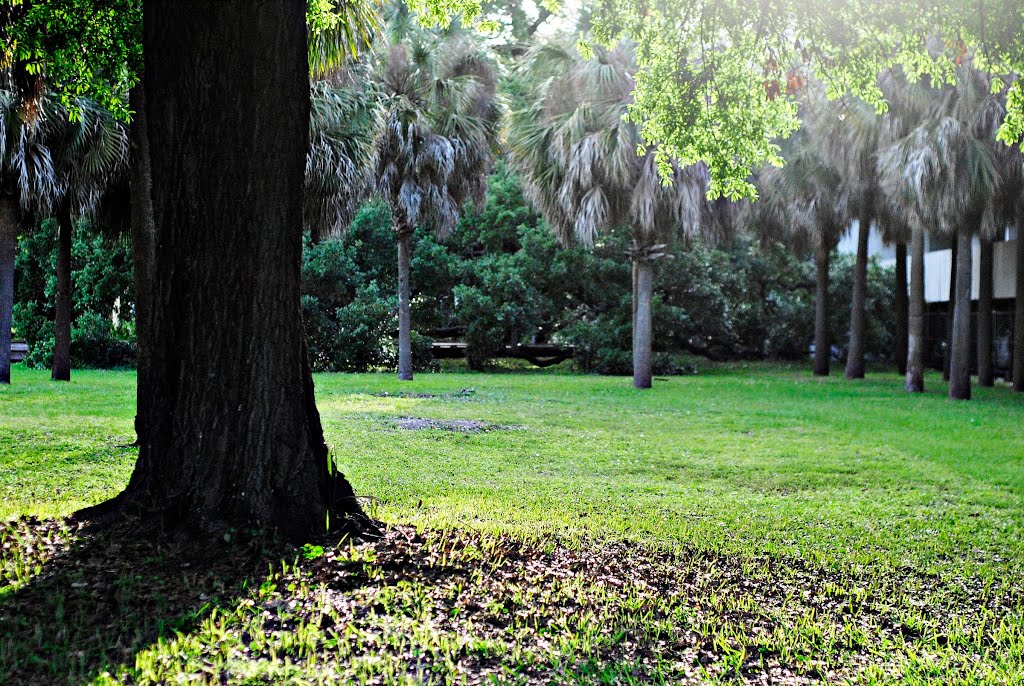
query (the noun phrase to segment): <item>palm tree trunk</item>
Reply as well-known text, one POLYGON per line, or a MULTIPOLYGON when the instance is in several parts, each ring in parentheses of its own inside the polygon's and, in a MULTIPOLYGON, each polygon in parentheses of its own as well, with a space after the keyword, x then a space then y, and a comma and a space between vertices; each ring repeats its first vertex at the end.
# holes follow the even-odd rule
POLYGON ((635 329, 636 323, 637 299, 638 270, 637 267, 637 259, 632 259, 632 289, 631 294, 632 316, 632 325, 635 329))
POLYGON ((955 298, 951 355, 949 391, 948 395, 952 399, 968 400, 971 396, 971 349, 970 330, 972 270, 971 259, 971 234, 969 230, 963 229, 957 233, 957 258, 955 288, 955 298))
POLYGON ((56 381, 69 381, 71 368, 71 262, 73 223, 70 205, 66 200, 58 210, 57 221, 58 227, 55 308, 54 333, 54 352, 52 362, 51 378, 56 381))
POLYGON ((868 243, 870 231, 870 217, 866 216, 859 219, 857 251, 853 285, 850 327, 850 342, 845 373, 846 379, 860 379, 865 377, 865 345, 868 243))
POLYGON ((154 384, 151 374, 153 368, 152 359, 155 348, 151 333, 153 327, 152 316, 153 309, 152 296, 155 267, 155 232, 153 216, 150 156, 146 126, 144 76, 129 93, 129 102, 134 113, 130 129, 132 151, 131 162, 131 226, 133 249, 136 341, 137 347, 137 409, 135 421, 137 444, 141 447, 146 444, 146 429, 150 403, 148 391, 154 384))
POLYGON ((399 288, 398 301, 399 347, 398 376, 400 380, 413 380, 413 369, 411 343, 411 313, 410 264, 411 231, 404 227, 400 227, 398 231, 398 272, 399 288))
POLYGON ((895 355, 898 373, 904 376, 907 372, 908 334, 908 296, 907 273, 907 245, 899 241, 895 247, 896 256, 895 273, 895 305, 896 311, 895 334, 896 338, 895 347, 895 355))
POLYGON ((1013 356, 1012 385, 1013 390, 1017 392, 1024 392, 1024 220, 1019 220, 1018 225, 1015 254, 1016 260, 1016 274, 1014 320, 1014 334, 1012 350, 1013 356))
POLYGON ((11 368, 12 318, 14 291, 13 293, 17 235, 18 230, 16 202, 9 196, 4 195, 0 197, 0 384, 9 384, 11 368))
POLYGON ((910 295, 908 306, 908 332, 906 386, 908 392, 924 392, 924 309, 925 305, 924 292, 924 233, 921 227, 912 228, 911 253, 910 295))
POLYGON ((813 363, 813 374, 819 376, 828 376, 830 372, 831 345, 828 322, 829 300, 829 280, 830 252, 826 246, 818 246, 815 252, 816 274, 815 321, 815 351, 813 363))
POLYGON ((958 241, 955 236, 951 249, 951 261, 946 323, 946 336, 943 363, 943 381, 947 382, 950 380, 952 352, 953 330, 953 323, 955 308, 955 288, 957 276, 958 256, 958 241))
POLYGON ((645 258, 634 260, 634 266, 637 276, 635 307, 636 312, 633 333, 633 367, 634 387, 638 389, 647 389, 652 387, 652 317, 651 305, 653 288, 653 270, 651 261, 645 258))
POLYGON ((980 244, 980 257, 979 261, 980 277, 979 291, 977 352, 978 366, 978 386, 989 387, 994 385, 993 348, 992 344, 993 332, 993 312, 992 308, 993 288, 994 245, 991 239, 983 239, 980 244))

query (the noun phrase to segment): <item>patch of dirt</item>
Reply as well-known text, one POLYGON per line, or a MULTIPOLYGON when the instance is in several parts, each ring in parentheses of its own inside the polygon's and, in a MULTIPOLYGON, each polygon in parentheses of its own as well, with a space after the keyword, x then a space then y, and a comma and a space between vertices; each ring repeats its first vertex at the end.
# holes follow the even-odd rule
POLYGON ((429 393, 401 392, 392 393, 385 391, 372 394, 373 397, 386 398, 432 399, 440 398, 450 400, 465 400, 471 398, 476 392, 474 388, 465 388, 458 391, 440 394, 429 393))
POLYGON ((512 431, 523 430, 525 427, 498 424, 476 420, 443 420, 427 418, 409 417, 398 417, 388 421, 399 429, 412 431, 433 429, 458 433, 481 433, 499 431, 512 431))

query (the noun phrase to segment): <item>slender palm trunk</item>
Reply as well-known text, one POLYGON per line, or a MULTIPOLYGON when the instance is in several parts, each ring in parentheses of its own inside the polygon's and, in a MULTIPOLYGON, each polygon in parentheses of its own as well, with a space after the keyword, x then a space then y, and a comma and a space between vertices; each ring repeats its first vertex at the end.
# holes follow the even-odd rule
POLYGON ((631 264, 632 280, 631 300, 632 310, 632 325, 635 329, 636 323, 637 299, 638 270, 637 267, 637 260, 633 259, 631 264))
POLYGON ((411 343, 411 308, 410 267, 411 231, 404 227, 400 227, 398 231, 398 272, 399 288, 398 301, 399 347, 398 376, 400 380, 413 380, 413 369, 411 343))
POLYGON ((969 230, 963 229, 958 232, 956 240, 958 244, 955 289, 955 299, 951 356, 949 391, 948 395, 952 399, 968 400, 971 396, 971 351, 970 328, 972 267, 971 262, 971 234, 969 230))
POLYGON ((152 359, 155 348, 151 333, 153 327, 152 316, 153 308, 152 297, 155 268, 155 230, 153 222, 152 191, 149 148, 146 124, 144 83, 142 78, 129 94, 130 105, 134 113, 130 127, 131 151, 131 228, 132 234, 135 302, 135 319, 137 350, 137 409, 135 421, 137 443, 140 447, 146 445, 146 429, 150 403, 148 391, 155 383, 151 376, 153 368, 152 359))
POLYGON ((896 311, 895 334, 896 338, 894 351, 898 373, 904 376, 907 372, 908 328, 908 295, 907 272, 907 247, 905 243, 900 242, 896 244, 895 285, 895 305, 896 311))
POLYGON ((993 348, 992 344, 993 332, 993 312, 992 308, 993 288, 994 245, 991 239, 982 239, 980 246, 980 258, 979 263, 980 277, 979 292, 977 354, 978 363, 978 386, 989 387, 994 386, 993 348))
POLYGON ((859 221, 857 251, 853 285, 850 328, 850 342, 845 373, 846 379, 860 379, 865 377, 865 346, 868 244, 871 222, 869 216, 864 216, 859 221))
POLYGON ((54 350, 51 374, 52 379, 58 381, 69 381, 71 369, 71 263, 73 223, 70 204, 65 201, 59 210, 57 216, 58 227, 55 306, 54 335, 54 350))
POLYGON ((645 258, 635 259, 634 266, 637 276, 635 307, 636 312, 633 333, 633 367, 634 387, 638 389, 647 389, 652 387, 652 316, 651 304, 653 289, 653 267, 651 261, 645 258))
POLYGON ((950 381, 954 324, 953 322, 955 311, 955 289, 957 277, 958 257, 959 244, 955 236, 951 249, 951 261, 946 323, 946 335, 943 362, 943 381, 950 381))
POLYGON ((819 376, 829 376, 830 370, 831 344, 828 325, 829 295, 828 291, 829 285, 830 252, 826 246, 818 246, 815 252, 816 274, 815 321, 815 351, 813 363, 813 374, 819 376))
POLYGON ((0 384, 10 384, 12 330, 13 292, 17 234, 18 228, 16 202, 9 196, 0 194, 0 384))
POLYGON ((908 333, 906 387, 907 392, 924 392, 924 386, 924 233, 922 227, 912 228, 911 255, 910 293, 908 307, 908 333))
POLYGON ((1019 220, 1015 254, 1016 262, 1016 275, 1014 321, 1012 385, 1013 390, 1017 392, 1024 392, 1024 220, 1019 220))

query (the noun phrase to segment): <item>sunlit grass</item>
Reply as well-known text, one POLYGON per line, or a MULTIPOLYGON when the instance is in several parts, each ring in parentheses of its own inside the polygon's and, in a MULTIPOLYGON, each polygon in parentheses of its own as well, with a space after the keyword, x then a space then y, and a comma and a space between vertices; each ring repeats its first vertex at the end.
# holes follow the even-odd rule
MULTIPOLYGON (((437 623, 477 581, 454 585, 431 572, 409 578, 363 564, 361 576, 374 589, 333 596, 339 598, 381 605, 378 618, 356 617, 359 632, 340 637, 306 609, 325 592, 315 573, 290 567, 265 579, 284 600, 299 598, 299 606, 278 611, 273 623, 246 603, 231 600, 212 616, 204 609, 192 630, 138 652, 138 664, 111 665, 112 672, 158 679, 208 669, 213 684, 224 665, 245 678, 317 683, 317 674, 411 684, 408 654, 429 653, 449 677, 465 660, 528 675, 531 660, 554 660, 567 682, 624 683, 658 674, 667 679, 723 680, 753 678, 756 663, 783 665, 787 675, 838 681, 853 675, 865 683, 1021 683, 1023 641, 1024 534, 1024 399, 1005 388, 977 389, 972 403, 949 402, 938 377, 928 376, 929 394, 908 396, 894 374, 872 374, 865 382, 812 378, 801 366, 703 366, 698 375, 656 381, 652 391, 634 392, 627 379, 561 374, 422 374, 402 385, 390 375, 318 375, 318 401, 329 444, 373 516, 426 532, 425 551, 445 557, 441 569, 519 540, 544 565, 567 549, 591 556, 615 539, 640 543, 638 562, 660 549, 671 554, 676 575, 693 568, 699 580, 671 598, 640 586, 594 588, 595 579, 581 578, 540 601, 531 595, 550 581, 514 577, 516 564, 495 559, 508 578, 490 590, 503 603, 523 592, 548 613, 588 611, 573 626, 538 639, 515 635, 533 620, 508 618, 509 634, 474 630, 474 623, 509 610, 485 605, 454 636, 437 623), (620 649, 625 631, 683 647, 650 657, 666 663, 640 665, 620 649), (481 421, 480 430, 402 430, 396 418, 481 421), (259 645, 276 659, 253 662, 240 637, 277 630, 259 645), (444 535, 476 530, 457 551, 443 542, 444 535), (588 604, 565 611, 565 603, 584 597, 588 604)), ((0 390, 0 515, 60 516, 115 494, 131 474, 135 376, 126 372, 77 372, 71 385, 53 384, 45 373, 16 369, 14 386, 0 390)), ((22 584, 41 569, 27 557, 8 556, 6 575, 22 584)))

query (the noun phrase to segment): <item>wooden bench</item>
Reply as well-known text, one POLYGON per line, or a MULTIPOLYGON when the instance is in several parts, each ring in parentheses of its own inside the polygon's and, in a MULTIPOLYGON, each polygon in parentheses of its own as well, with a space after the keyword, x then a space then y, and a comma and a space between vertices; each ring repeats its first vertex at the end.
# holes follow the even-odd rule
MULTIPOLYGON (((574 356, 574 347, 545 344, 529 344, 527 345, 506 346, 504 352, 498 357, 524 359, 536 366, 541 368, 557 364, 574 356)), ((466 343, 459 341, 435 341, 432 345, 432 353, 436 359, 457 359, 465 357, 466 351, 466 343)))
POLYGON ((24 341, 12 341, 11 346, 11 362, 14 363, 23 361, 27 355, 29 350, 28 344, 24 341))

